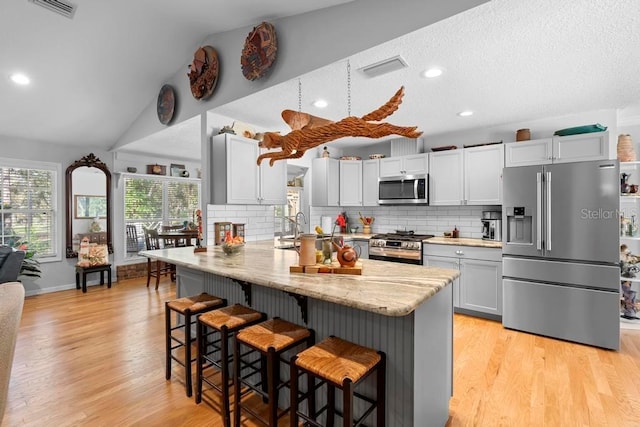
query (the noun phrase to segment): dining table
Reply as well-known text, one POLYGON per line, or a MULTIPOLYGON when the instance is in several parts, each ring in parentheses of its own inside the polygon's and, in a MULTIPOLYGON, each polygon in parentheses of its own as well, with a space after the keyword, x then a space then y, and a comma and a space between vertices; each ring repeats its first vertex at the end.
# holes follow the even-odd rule
POLYGON ((184 229, 182 230, 176 230, 158 231, 158 238, 163 239, 165 243, 165 246, 169 247, 190 246, 194 246, 192 240, 195 239, 197 240, 198 234, 198 230, 184 229))

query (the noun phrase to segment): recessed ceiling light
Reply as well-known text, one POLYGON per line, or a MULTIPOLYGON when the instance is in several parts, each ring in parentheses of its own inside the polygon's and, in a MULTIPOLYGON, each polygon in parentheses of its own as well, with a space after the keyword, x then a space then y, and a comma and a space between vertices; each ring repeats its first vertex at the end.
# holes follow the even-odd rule
POLYGON ((21 85, 26 85, 30 83, 30 79, 25 75, 20 73, 15 73, 10 75, 10 79, 15 83, 21 85))
POLYGON ((442 69, 438 68, 431 68, 423 72, 423 77, 430 78, 434 78, 439 76, 442 75, 443 71, 442 69))
POLYGON ((317 107, 318 108, 325 108, 328 106, 328 102, 327 101, 322 99, 319 99, 313 102, 313 106, 317 107))
POLYGON ((474 114, 473 111, 463 111, 458 113, 458 116, 462 117, 466 117, 471 116, 474 114))

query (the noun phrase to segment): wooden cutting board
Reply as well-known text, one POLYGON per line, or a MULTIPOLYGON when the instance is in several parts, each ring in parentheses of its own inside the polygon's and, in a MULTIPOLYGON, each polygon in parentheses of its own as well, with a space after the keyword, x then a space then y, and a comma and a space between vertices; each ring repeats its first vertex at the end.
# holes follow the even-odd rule
POLYGON ((309 266, 302 266, 296 265, 290 266, 290 273, 296 273, 319 274, 323 273, 326 274, 339 274, 362 275, 362 265, 359 263, 352 267, 345 267, 341 266, 337 263, 329 265, 323 264, 317 264, 309 266))

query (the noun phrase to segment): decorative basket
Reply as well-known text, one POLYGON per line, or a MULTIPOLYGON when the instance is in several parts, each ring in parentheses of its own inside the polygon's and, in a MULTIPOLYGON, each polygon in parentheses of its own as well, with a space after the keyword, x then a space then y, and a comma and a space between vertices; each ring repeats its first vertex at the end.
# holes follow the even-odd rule
POLYGON ((631 162, 637 160, 635 151, 633 143, 630 134, 621 134, 618 136, 617 151, 617 158, 622 162, 631 162))

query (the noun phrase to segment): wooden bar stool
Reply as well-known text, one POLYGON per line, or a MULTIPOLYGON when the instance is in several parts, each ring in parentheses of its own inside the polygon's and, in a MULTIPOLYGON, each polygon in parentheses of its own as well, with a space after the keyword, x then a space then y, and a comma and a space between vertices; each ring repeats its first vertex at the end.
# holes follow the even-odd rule
POLYGON ((196 323, 196 315, 203 313, 222 307, 226 305, 226 300, 204 293, 199 295, 186 297, 165 302, 165 322, 166 352, 166 378, 168 381, 171 377, 171 362, 174 360, 185 368, 185 381, 186 393, 188 397, 192 397, 192 385, 191 364, 195 359, 192 358, 191 346, 191 326, 196 323), (185 317, 184 322, 180 324, 180 319, 176 318, 176 325, 172 327, 171 316, 172 311, 185 317), (174 351, 184 347, 184 358, 182 359, 175 355, 174 351), (183 330, 184 334, 184 338, 174 335, 175 330, 183 330))
POLYGON ((222 414, 224 427, 230 427, 230 375, 229 364, 230 360, 229 339, 237 331, 265 320, 267 315, 239 304, 230 306, 210 311, 197 316, 197 340, 198 346, 195 400, 197 404, 201 403, 203 382, 220 392, 222 396, 222 414), (220 373, 221 377, 220 386, 213 382, 213 375, 205 376, 205 370, 210 367, 215 367, 220 373))
POLYGON ((234 350, 234 427, 240 427, 241 409, 243 409, 263 423, 271 427, 276 427, 280 417, 288 412, 287 409, 278 414, 278 395, 281 388, 289 386, 289 381, 282 381, 280 377, 280 362, 288 364, 288 359, 284 358, 284 353, 300 345, 312 346, 314 339, 314 331, 283 320, 277 317, 243 329, 236 334, 234 350), (242 395, 247 394, 250 390, 258 394, 268 403, 268 419, 264 420, 256 410, 241 402, 242 395), (261 381, 256 384, 249 382, 248 378, 253 376, 257 373, 261 373, 261 381), (249 351, 241 354, 242 346, 249 347, 249 351), (260 360, 250 359, 257 352, 260 356, 260 360), (243 385, 247 387, 244 392, 240 391, 243 385), (260 361, 260 369, 254 366, 260 361))
POLYGON ((298 426, 298 421, 300 417, 307 423, 304 425, 322 426, 316 420, 321 413, 327 410, 327 426, 333 426, 336 414, 343 417, 343 427, 360 425, 371 412, 376 408, 376 426, 381 427, 385 426, 385 395, 386 358, 385 354, 341 339, 330 335, 330 337, 292 357, 290 365, 291 373, 291 400, 290 417, 292 426, 298 426), (310 409, 307 415, 297 409, 302 400, 315 398, 315 387, 309 389, 306 394, 300 394, 298 388, 298 379, 301 373, 305 373, 309 376, 320 379, 318 387, 326 382, 327 388, 327 404, 316 413, 314 409, 315 405, 309 404, 310 409), (377 395, 375 399, 362 395, 353 389, 373 372, 377 373, 377 395), (354 396, 369 403, 368 407, 358 419, 354 420, 353 402, 354 396), (341 389, 343 393, 343 403, 342 414, 335 409, 335 388, 341 389))

